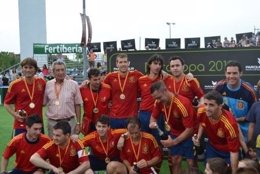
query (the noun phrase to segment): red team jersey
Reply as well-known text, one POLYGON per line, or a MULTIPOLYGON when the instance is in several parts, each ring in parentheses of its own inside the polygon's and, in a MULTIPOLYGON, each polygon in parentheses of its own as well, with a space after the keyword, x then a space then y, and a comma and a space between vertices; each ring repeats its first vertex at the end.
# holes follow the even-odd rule
MULTIPOLYGON (((46 83, 44 79, 38 77, 34 77, 35 83, 35 89, 32 102, 36 105, 33 109, 28 106, 31 102, 31 100, 26 88, 24 79, 18 79, 12 82, 9 87, 6 95, 4 101, 5 104, 14 104, 15 106, 15 111, 20 110, 25 110, 29 116, 33 114, 37 114, 38 115, 42 118, 42 113, 43 99, 46 83)), ((14 122, 14 129, 18 129, 20 128, 25 129, 25 120, 24 122, 20 122, 16 120, 14 122)), ((33 84, 27 84, 28 88, 30 92, 30 94, 32 94, 33 88, 33 84)))
MULTIPOLYGON (((150 134, 143 132, 140 134, 142 135, 141 140, 142 141, 137 144, 133 144, 133 146, 135 150, 135 152, 133 151, 132 145, 129 137, 125 140, 123 148, 120 154, 120 158, 123 160, 127 160, 132 166, 134 162, 137 162, 143 159, 147 161, 148 161, 157 156, 161 159, 162 158, 162 154, 160 148, 157 143, 157 142, 154 137, 150 134), (141 143, 138 159, 136 159, 135 155, 134 155, 136 151, 137 155, 138 154, 139 144, 141 143)), ((152 173, 150 167, 147 167, 140 170, 140 173, 144 174, 148 174, 152 173)))
POLYGON ((83 162, 88 161, 88 158, 85 152, 83 144, 79 141, 73 142, 74 141, 69 141, 68 148, 60 148, 61 155, 60 153, 59 155, 59 147, 52 141, 43 146, 37 153, 44 159, 49 159, 49 162, 56 167, 62 167, 63 171, 66 173, 67 173, 75 169, 83 162), (62 163, 60 165, 60 158, 62 163))
POLYGON ((239 135, 237 123, 234 117, 230 112, 223 109, 219 121, 215 122, 212 122, 207 116, 205 112, 205 107, 201 106, 198 111, 198 120, 200 124, 203 128, 209 140, 209 143, 216 149, 220 151, 229 152, 238 152, 240 147, 240 144, 238 136, 239 135))
POLYGON ((144 75, 138 79, 138 83, 141 95, 141 99, 142 99, 140 103, 140 110, 145 111, 152 111, 154 102, 155 101, 151 94, 150 89, 151 85, 155 82, 161 79, 161 77, 156 77, 158 78, 154 79, 153 80, 148 77, 148 75, 144 75))
MULTIPOLYGON (((171 133, 176 136, 178 136, 187 128, 193 128, 197 125, 195 120, 196 116, 195 111, 189 99, 180 95, 176 95, 178 96, 173 96, 172 99, 173 100, 171 108, 171 112, 169 113, 170 106, 166 106, 166 113, 169 114, 169 118, 168 123, 170 125, 171 129, 171 133)), ((165 121, 167 119, 165 114, 164 105, 160 102, 156 100, 153 110, 152 115, 156 120, 159 117, 160 113, 163 113, 165 121)))
POLYGON ((101 142, 100 142, 98 133, 95 131, 89 134, 82 139, 83 144, 86 148, 87 146, 91 148, 91 153, 92 151, 93 155, 100 159, 104 159, 103 160, 107 157, 108 157, 112 160, 113 159, 117 158, 119 155, 119 150, 116 148, 117 144, 118 141, 121 135, 126 132, 126 129, 117 129, 113 130, 110 130, 108 133, 107 138, 107 142, 102 142, 103 146, 102 148, 101 142), (103 147, 104 147, 107 151, 108 156, 105 153, 103 147), (108 141, 108 145, 107 143, 108 141), (107 148, 109 149, 106 149, 107 148))
MULTIPOLYGON (((159 80, 162 80, 162 77, 158 77, 155 79, 153 79, 153 80, 148 77, 148 75, 144 75, 138 79, 138 85, 140 90, 141 96, 140 110, 144 111, 148 111, 152 112, 155 100, 152 96, 150 90, 151 85, 159 80)), ((173 80, 171 76, 168 76, 164 79, 163 80, 166 86, 169 90, 171 90, 173 89, 173 85, 172 80, 173 80)))
POLYGON ((85 86, 80 88, 81 95, 83 100, 83 106, 84 112, 82 124, 82 128, 84 133, 88 133, 90 123, 92 122, 94 125, 96 122, 102 114, 108 115, 109 113, 108 104, 110 100, 111 96, 111 89, 109 85, 103 83, 102 82, 101 87, 99 92, 92 92, 94 100, 98 99, 97 100, 96 107, 99 109, 98 113, 94 113, 93 110, 95 106, 92 97, 90 90, 90 88, 85 86))
MULTIPOLYGON (((119 84, 118 75, 119 72, 112 72, 107 75, 104 80, 104 83, 108 84, 111 86, 112 94, 112 107, 110 113, 110 117, 113 118, 118 118, 122 119, 123 118, 127 118, 135 116, 137 116, 138 105, 137 101, 138 93, 138 80, 143 74, 140 72, 135 70, 133 71, 129 71, 129 72, 125 86, 123 93, 125 95, 125 99, 124 100, 120 99, 120 95, 122 94, 121 89, 119 84)), ((121 85, 123 86, 126 77, 124 77, 120 76, 121 85)))
POLYGON ((5 150, 3 153, 3 157, 6 159, 8 159, 15 154, 16 154, 16 158, 15 163, 16 163, 15 168, 21 170, 25 172, 31 172, 37 169, 37 167, 35 166, 29 161, 31 156, 36 152, 44 145, 48 142, 50 141, 49 137, 43 134, 40 135, 38 140, 35 142, 29 142, 26 137, 26 133, 23 133, 16 136, 10 141, 5 150))
POLYGON ((202 90, 198 81, 196 78, 189 80, 184 76, 183 79, 177 82, 173 76, 173 83, 175 83, 175 86, 171 92, 187 97, 190 101, 192 101, 196 95, 199 99, 204 96, 204 94, 203 90, 202 90))

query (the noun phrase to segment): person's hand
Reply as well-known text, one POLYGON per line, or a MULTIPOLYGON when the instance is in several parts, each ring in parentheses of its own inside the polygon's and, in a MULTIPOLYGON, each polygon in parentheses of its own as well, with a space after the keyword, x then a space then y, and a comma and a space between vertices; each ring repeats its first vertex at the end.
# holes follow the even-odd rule
POLYGON ((75 134, 79 134, 80 132, 80 128, 81 126, 78 122, 75 127, 74 132, 75 134))
POLYGON ((192 138, 193 144, 196 146, 200 146, 200 141, 197 135, 198 134, 194 134, 192 138))
POLYGON ((26 113, 24 110, 17 110, 19 111, 15 112, 14 118, 18 121, 20 122, 24 122, 25 119, 27 114, 26 113))
POLYGON ((157 123, 155 122, 150 122, 149 127, 149 128, 154 129, 158 128, 157 127, 157 123))
POLYGON ((146 160, 145 159, 141 159, 141 160, 137 162, 137 167, 141 169, 142 168, 148 167, 148 164, 146 160))
POLYGON ((160 140, 160 141, 163 146, 169 148, 167 147, 175 146, 177 144, 175 140, 173 139, 172 138, 169 134, 168 136, 168 139, 166 140, 160 140))
POLYGON ((192 80, 194 78, 193 74, 189 72, 189 73, 186 74, 186 78, 189 80, 192 80))

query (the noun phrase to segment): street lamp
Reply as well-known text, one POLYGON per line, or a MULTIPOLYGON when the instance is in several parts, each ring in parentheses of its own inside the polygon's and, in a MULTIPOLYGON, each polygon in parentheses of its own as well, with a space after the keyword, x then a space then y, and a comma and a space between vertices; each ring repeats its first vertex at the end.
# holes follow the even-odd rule
POLYGON ((169 38, 171 38, 171 25, 175 25, 175 23, 171 22, 166 22, 166 23, 169 27, 169 38))

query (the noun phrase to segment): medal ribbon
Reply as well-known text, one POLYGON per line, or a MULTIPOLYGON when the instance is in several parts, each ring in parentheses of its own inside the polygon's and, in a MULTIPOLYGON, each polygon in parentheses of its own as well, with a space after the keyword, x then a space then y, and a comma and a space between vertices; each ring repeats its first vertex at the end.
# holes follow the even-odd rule
POLYGON ((70 137, 69 139, 68 146, 67 144, 64 154, 62 159, 61 157, 61 153, 60 148, 58 145, 58 150, 59 156, 60 168, 61 166, 61 165, 63 162, 67 152, 70 145, 70 137))
POLYGON ((174 90, 175 94, 179 94, 179 92, 183 84, 185 77, 183 77, 179 86, 178 90, 176 92, 176 80, 175 78, 173 84, 174 86, 174 90))
POLYGON ((107 158, 108 156, 108 146, 109 142, 108 144, 108 139, 107 137, 106 148, 104 146, 100 138, 100 137, 99 135, 99 140, 101 144, 101 146, 107 158))
POLYGON ((164 108, 164 112, 166 119, 167 124, 168 123, 170 116, 172 108, 173 98, 174 97, 171 97, 171 101, 170 106, 167 114, 166 106, 164 105, 163 104, 164 108))
POLYGON ((59 89, 56 81, 55 83, 55 87, 54 85, 55 89, 56 100, 59 100, 59 97, 61 90, 62 87, 64 82, 61 83, 61 84, 59 89))
POLYGON ((142 142, 141 144, 142 138, 142 134, 141 132, 141 136, 138 146, 139 144, 137 154, 135 150, 135 149, 131 136, 128 138, 130 138, 130 142, 133 150, 136 161, 138 161, 140 153, 141 146, 142 142))
POLYGON ((94 103, 94 107, 98 106, 97 105, 98 97, 99 93, 97 91, 97 95, 96 99, 95 99, 93 94, 91 84, 90 87, 90 91, 93 103, 94 103))
POLYGON ((33 99, 33 98, 35 90, 35 80, 33 77, 33 87, 32 92, 31 94, 26 81, 24 77, 23 80, 24 81, 27 92, 32 103, 33 99))
POLYGON ((123 85, 123 87, 121 81, 120 75, 118 72, 118 78, 119 84, 121 91, 121 93, 123 93, 125 86, 128 76, 129 72, 127 72, 123 85))

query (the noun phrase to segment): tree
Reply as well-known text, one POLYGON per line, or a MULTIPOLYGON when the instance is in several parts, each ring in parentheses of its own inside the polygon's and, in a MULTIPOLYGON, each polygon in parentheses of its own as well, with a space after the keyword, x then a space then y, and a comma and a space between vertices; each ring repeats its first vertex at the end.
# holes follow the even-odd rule
POLYGON ((11 52, 0 52, 0 72, 2 72, 10 67, 19 63, 20 61, 19 55, 17 55, 11 52))

